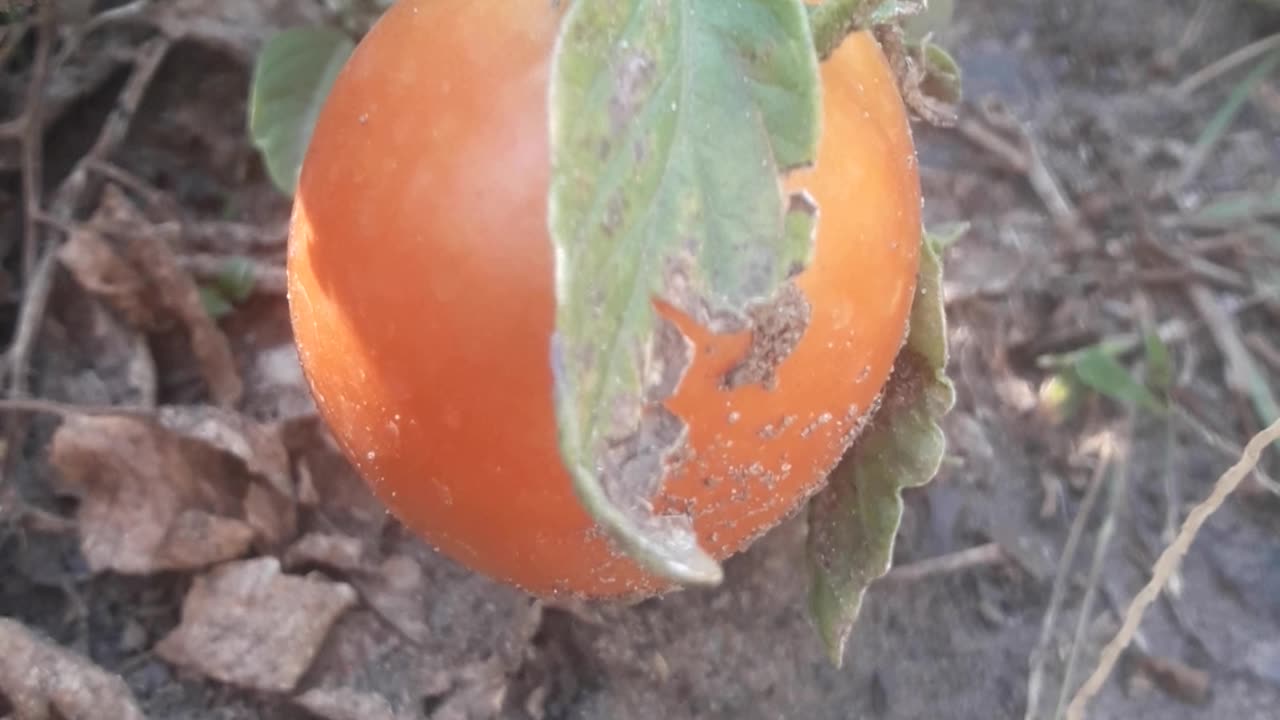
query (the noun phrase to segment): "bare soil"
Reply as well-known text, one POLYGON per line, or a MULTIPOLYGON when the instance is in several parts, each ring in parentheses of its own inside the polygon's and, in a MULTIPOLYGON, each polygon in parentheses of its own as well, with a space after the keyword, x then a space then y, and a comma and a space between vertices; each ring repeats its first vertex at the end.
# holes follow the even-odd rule
MULTIPOLYGON (((1180 403, 1225 443, 1240 446, 1262 426, 1255 405, 1231 379, 1245 353, 1271 387, 1278 387, 1280 229, 1275 216, 1192 230, 1178 220, 1219 196, 1280 191, 1280 75, 1261 81, 1218 141, 1197 158, 1196 144, 1251 66, 1246 62, 1180 97, 1172 89, 1197 71, 1280 28, 1280 13, 1246 0, 966 1, 940 40, 964 67, 966 99, 959 128, 917 128, 930 223, 968 220, 972 228, 946 252, 947 299, 958 403, 946 424, 951 450, 940 477, 909 493, 892 574, 871 589, 843 668, 830 665, 805 612, 804 526, 788 522, 728 563, 726 584, 623 607, 545 607, 439 557, 389 519, 314 425, 292 349, 279 274, 288 201, 273 189, 245 136, 251 38, 222 42, 193 8, 148 82, 137 82, 155 32, 128 20, 102 24, 44 82, 39 188, 53 223, 38 226, 49 244, 102 212, 103 180, 112 180, 135 204, 134 234, 165 238, 181 277, 165 286, 164 264, 128 233, 101 234, 128 267, 114 275, 84 251, 56 267, 21 394, 97 409, 117 404, 218 405, 209 387, 243 388, 233 406, 278 433, 257 446, 253 429, 169 421, 165 435, 147 425, 102 423, 105 445, 133 437, 134 468, 204 512, 174 516, 159 546, 110 525, 124 507, 164 514, 164 495, 125 482, 103 491, 105 468, 123 467, 55 412, 13 412, 0 495, 0 612, 57 651, 88 662, 44 665, 76 688, 24 687, 0 658, 0 719, 47 702, 55 717, 98 717, 86 697, 129 696, 147 718, 533 718, 551 720, 1051 718, 1069 665, 1071 690, 1085 678, 1174 528, 1235 458, 1194 430, 1084 392, 1072 414, 1057 414, 1041 393, 1056 357, 1154 325, 1188 324, 1170 340, 1180 403), (219 258, 246 257, 257 290, 212 324, 190 317, 182 298, 219 258), (154 325, 121 319, 136 275, 162 310, 154 325), (138 568, 105 567, 89 540, 130 550, 138 568), (1057 578, 1069 536, 1097 485, 1069 571, 1057 578), (51 451, 57 432, 79 463, 79 481, 51 451), (271 492, 280 467, 294 488, 287 504, 271 492), (202 542, 182 544, 174 528, 193 527, 202 542), (101 680, 104 695, 85 695, 88 679, 101 680), (1191 163, 1197 172, 1166 192, 1191 163)), ((1209 522, 1089 713, 1092 719, 1275 718, 1280 690, 1280 498, 1252 479, 1209 522)), ((0 335, 17 344, 36 269, 24 264, 23 134, 0 130, 0 335)), ((0 123, 22 114, 40 51, 32 32, 0 58, 0 123)), ((278 26, 316 14, 272 1, 268 16, 278 26)))

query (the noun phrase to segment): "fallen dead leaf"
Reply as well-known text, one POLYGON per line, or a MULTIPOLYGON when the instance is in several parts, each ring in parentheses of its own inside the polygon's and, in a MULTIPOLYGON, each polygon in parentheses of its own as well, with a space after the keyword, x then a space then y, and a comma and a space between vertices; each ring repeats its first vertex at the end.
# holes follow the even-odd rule
POLYGON ((41 358, 41 368, 47 378, 47 395, 78 404, 104 406, 154 407, 158 392, 158 380, 155 360, 146 337, 91 296, 69 297, 60 309, 59 323, 50 323, 44 340, 46 357, 41 358))
POLYGON ((64 419, 51 441, 50 458, 63 488, 81 499, 78 512, 82 552, 89 567, 95 572, 107 570, 132 574, 195 569, 240 556, 249 549, 254 532, 238 515, 241 491, 232 459, 222 451, 172 433, 148 417, 123 415, 100 416, 71 416, 64 419))
MULTIPOLYGON (((299 699, 309 696, 318 703, 345 699, 357 704, 359 698, 374 697, 382 699, 392 712, 422 718, 421 709, 424 699, 444 697, 453 687, 452 674, 448 669, 449 660, 429 649, 411 642, 370 609, 359 607, 344 615, 334 626, 327 641, 307 675, 310 686, 299 699)), ((337 717, 342 717, 340 707, 334 710, 337 717)))
POLYGON ((295 699, 298 704, 313 714, 325 720, 400 720, 406 716, 397 714, 387 700, 375 694, 359 692, 348 688, 331 689, 327 688, 316 688, 305 692, 295 699))
POLYGON ((181 227, 176 221, 138 228, 138 232, 130 241, 131 258, 142 267, 162 298, 163 306, 181 319, 188 332, 191 345, 213 400, 219 406, 234 407, 243 395, 243 384, 226 336, 206 309, 198 286, 190 275, 182 269, 172 249, 174 241, 181 227))
POLYGON ((237 459, 261 483, 250 483, 244 501, 244 513, 247 521, 270 551, 289 543, 296 533, 298 521, 288 453, 278 427, 259 423, 239 413, 210 406, 165 406, 158 411, 158 419, 167 428, 184 437, 202 442, 237 459))
POLYGON ((293 500, 260 483, 251 483, 247 489, 244 504, 244 509, 247 521, 261 540, 265 551, 274 552, 288 544, 297 533, 298 527, 297 508, 293 500))
POLYGON ((317 566, 342 572, 357 572, 360 568, 365 546, 359 539, 339 534, 312 532, 300 538, 285 552, 283 560, 284 567, 291 571, 306 567, 317 566))
POLYGON ((508 688, 508 678, 506 670, 500 660, 494 659, 471 664, 456 671, 454 688, 447 698, 431 715, 431 720, 471 720, 475 718, 495 718, 499 716, 506 699, 508 688))
POLYGON ((0 618, 0 692, 12 707, 16 718, 23 720, 97 720, 102 717, 117 720, 146 720, 124 680, 101 669, 88 660, 38 637, 16 621, 0 618))
POLYGON ((245 468, 282 495, 291 498, 293 494, 290 473, 290 458, 278 430, 272 426, 264 425, 238 413, 210 406, 165 406, 158 411, 158 419, 167 428, 185 437, 196 440, 229 454, 244 464, 245 468))
POLYGON ((183 324, 213 401, 223 407, 234 407, 243 395, 244 387, 227 338, 204 306, 198 285, 182 267, 174 249, 181 235, 181 225, 177 222, 152 223, 116 185, 108 185, 89 225, 90 229, 118 242, 121 256, 145 279, 153 307, 162 308, 183 324))
POLYGON ((272 556, 228 563, 197 578, 183 603, 181 624, 155 646, 158 654, 168 662, 194 670, 221 682, 262 691, 292 692, 313 661, 336 619, 356 604, 356 591, 348 584, 312 577, 283 575, 279 561, 272 556))
POLYGON ((375 571, 353 575, 352 579, 366 603, 407 637, 415 642, 421 643, 426 641, 430 629, 424 620, 427 614, 426 585, 422 568, 415 559, 406 555, 395 555, 388 557, 375 571))
POLYGON ((170 562, 185 568, 198 568, 223 559, 242 556, 251 545, 255 535, 254 529, 244 522, 233 518, 215 515, 195 508, 180 512, 169 527, 164 539, 163 554, 170 562))
POLYGON ((99 233, 84 227, 78 227, 73 230, 58 252, 59 260, 81 287, 91 294, 100 298, 135 329, 157 329, 160 324, 153 304, 148 301, 148 284, 138 271, 117 254, 111 244, 99 233))

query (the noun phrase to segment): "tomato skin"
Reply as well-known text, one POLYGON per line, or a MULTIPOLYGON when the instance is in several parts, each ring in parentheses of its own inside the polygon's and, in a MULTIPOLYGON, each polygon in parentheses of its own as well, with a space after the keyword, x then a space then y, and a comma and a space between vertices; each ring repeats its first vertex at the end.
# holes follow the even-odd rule
MULTIPOLYGON (((546 103, 549 63, 560 16, 547 2, 399 0, 364 38, 335 84, 314 132, 295 200, 288 259, 289 301, 296 342, 318 408, 345 453, 396 517, 446 555, 481 573, 542 596, 636 597, 670 589, 613 549, 579 504, 558 452, 548 348, 554 322, 554 266, 546 219, 549 160, 546 103)), ((883 387, 904 337, 915 283, 921 228, 921 196, 909 123, 891 71, 872 35, 852 35, 823 66, 824 100, 823 137, 816 167, 790 178, 788 186, 807 189, 821 207, 815 261, 797 280, 811 306, 810 326, 794 352, 778 367, 776 387, 720 388, 720 377, 747 351, 748 335, 712 336, 683 317, 675 320, 701 350, 669 407, 689 424, 689 454, 654 501, 657 510, 691 512, 703 546, 723 560, 781 521, 820 488, 883 387)))

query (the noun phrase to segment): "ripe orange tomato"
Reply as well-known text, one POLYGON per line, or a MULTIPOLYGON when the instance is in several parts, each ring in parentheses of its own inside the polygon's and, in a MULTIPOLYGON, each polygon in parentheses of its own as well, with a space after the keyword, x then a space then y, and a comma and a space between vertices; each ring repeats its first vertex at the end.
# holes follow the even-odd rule
MULTIPOLYGON (((320 412, 344 451, 392 513, 440 551, 479 572, 542 596, 637 597, 671 589, 616 550, 579 504, 558 450, 548 349, 554 322, 554 266, 546 213, 549 173, 547 94, 552 46, 562 13, 541 2, 399 0, 365 37, 339 76, 315 127, 296 195, 287 265, 291 315, 302 363, 320 412)), ((921 229, 921 194, 907 114, 886 58, 870 33, 853 34, 823 65, 823 135, 815 167, 788 180, 792 188, 806 187, 821 208, 814 261, 797 279, 811 309, 810 326, 777 372, 774 389, 752 384, 724 391, 719 380, 747 351, 749 335, 714 336, 684 319, 677 323, 701 349, 669 408, 689 424, 689 451, 655 500, 655 510, 689 512, 704 548, 725 559, 798 509, 825 481, 885 384, 905 335, 915 284, 921 229)))

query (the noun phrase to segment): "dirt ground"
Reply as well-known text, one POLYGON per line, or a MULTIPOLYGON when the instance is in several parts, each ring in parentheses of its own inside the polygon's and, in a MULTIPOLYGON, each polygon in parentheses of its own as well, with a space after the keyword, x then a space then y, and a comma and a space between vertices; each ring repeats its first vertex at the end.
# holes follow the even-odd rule
MULTIPOLYGON (((0 677, 0 717, 128 718, 131 704, 147 718, 536 719, 557 720, 1053 718, 1065 674, 1078 687, 1175 529, 1257 429, 1280 380, 1280 72, 1240 89, 1264 55, 1219 63, 1240 48, 1280 31, 1280 13, 1250 0, 960 0, 954 24, 938 38, 964 67, 966 102, 959 127, 917 129, 930 223, 969 220, 972 228, 946 252, 946 290, 958 404, 946 422, 951 451, 936 482, 909 493, 892 574, 871 589, 843 668, 831 666, 806 615, 802 525, 787 523, 728 564, 723 588, 689 591, 629 607, 546 607, 457 567, 402 531, 367 493, 315 424, 290 341, 280 273, 288 203, 271 185, 245 134, 251 53, 272 29, 323 16, 309 1, 227 2, 129 11, 139 3, 89 2, 99 21, 72 18, 44 63, 36 34, 10 30, 0 45, 0 316, 8 394, 63 403, 8 413, 5 477, 0 482, 0 624, 0 677), (1081 392, 1074 413, 1057 413, 1040 391, 1064 357, 1093 343, 1123 341, 1148 323, 1168 332, 1180 405, 1203 431, 1081 392), (210 320, 208 287, 230 274, 253 289, 210 320), (1204 219, 1196 211, 1222 198, 1266 199, 1271 210, 1204 219), (119 404, 175 406, 172 414, 128 415, 104 410, 119 404), (24 188, 39 189, 45 220, 24 213, 24 188), (1236 95, 1245 101, 1217 134, 1215 120, 1236 95), (37 116, 26 89, 43 74, 37 116)), ((1208 521, 1170 588, 1149 611, 1135 642, 1090 709, 1091 719, 1277 718, 1280 698, 1280 503, 1267 477, 1254 477, 1208 521)))

